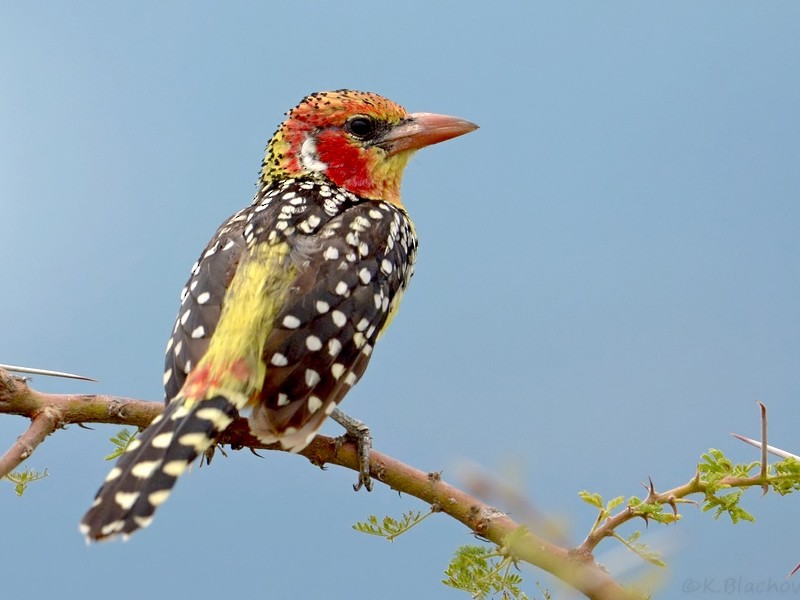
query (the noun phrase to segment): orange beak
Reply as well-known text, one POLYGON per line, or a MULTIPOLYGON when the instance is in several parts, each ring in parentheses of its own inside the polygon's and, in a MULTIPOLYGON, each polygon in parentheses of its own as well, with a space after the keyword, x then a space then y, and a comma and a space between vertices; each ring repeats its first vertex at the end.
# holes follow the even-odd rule
POLYGON ((390 130, 378 143, 390 156, 407 151, 412 151, 466 134, 478 128, 477 124, 455 117, 429 113, 411 113, 407 119, 390 130))

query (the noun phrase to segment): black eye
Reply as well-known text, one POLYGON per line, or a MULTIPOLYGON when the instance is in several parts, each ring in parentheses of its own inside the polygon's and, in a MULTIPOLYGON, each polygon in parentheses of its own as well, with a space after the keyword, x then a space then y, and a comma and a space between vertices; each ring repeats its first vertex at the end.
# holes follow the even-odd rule
POLYGON ((356 116, 348 120, 345 125, 345 130, 355 137, 362 139, 367 139, 373 136, 377 128, 375 122, 371 118, 363 116, 356 116))

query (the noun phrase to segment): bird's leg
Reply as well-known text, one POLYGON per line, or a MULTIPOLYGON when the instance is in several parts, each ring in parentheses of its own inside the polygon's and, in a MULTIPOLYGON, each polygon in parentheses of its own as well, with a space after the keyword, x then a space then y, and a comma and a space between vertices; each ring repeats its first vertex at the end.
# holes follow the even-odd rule
POLYGON ((368 426, 364 423, 348 415, 337 408, 331 413, 331 418, 342 426, 346 430, 346 434, 336 440, 338 446, 345 441, 348 436, 356 441, 359 461, 359 478, 357 484, 353 485, 354 490, 358 491, 363 485, 369 492, 373 488, 370 473, 369 458, 372 445, 372 437, 368 426))

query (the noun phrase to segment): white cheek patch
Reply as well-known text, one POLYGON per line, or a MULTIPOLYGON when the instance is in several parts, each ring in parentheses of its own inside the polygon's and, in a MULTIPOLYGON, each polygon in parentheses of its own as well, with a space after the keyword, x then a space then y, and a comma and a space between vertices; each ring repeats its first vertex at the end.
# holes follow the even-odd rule
POLYGON ((300 160, 303 167, 308 170, 314 172, 324 172, 328 168, 327 164, 319 160, 316 143, 313 137, 310 136, 306 138, 301 147, 300 154, 300 160))

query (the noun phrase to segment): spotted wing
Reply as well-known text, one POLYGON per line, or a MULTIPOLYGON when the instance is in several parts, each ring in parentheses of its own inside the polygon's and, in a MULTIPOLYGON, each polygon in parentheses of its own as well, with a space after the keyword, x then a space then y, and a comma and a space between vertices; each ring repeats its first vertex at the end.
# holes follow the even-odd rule
POLYGON ((244 229, 246 225, 248 207, 234 215, 218 229, 196 263, 192 267, 190 278, 181 292, 181 304, 166 351, 164 378, 165 396, 167 402, 177 395, 193 366, 197 364, 208 349, 209 341, 215 330, 220 317, 223 300, 229 283, 243 254, 245 248, 244 229))
POLYGON ((411 225, 404 212, 389 204, 367 201, 348 208, 325 224, 312 236, 298 236, 293 245, 293 260, 301 271, 265 347, 266 378, 251 418, 251 429, 265 441, 280 441, 285 448, 300 450, 308 444, 325 419, 362 375, 368 364, 375 342, 387 323, 412 273, 416 242, 411 225))
POLYGON ((275 322, 265 329, 264 362, 267 373, 251 415, 251 428, 264 442, 280 441, 285 447, 298 450, 307 445, 324 420, 366 370, 376 338, 388 322, 411 275, 416 251, 416 236, 405 212, 393 204, 362 199, 319 182, 291 181, 263 193, 261 199, 235 215, 219 229, 196 264, 182 296, 182 304, 167 351, 165 386, 168 400, 178 393, 191 369, 202 359, 218 323, 229 282, 247 247, 256 244, 288 244, 292 269, 297 273, 275 322))

